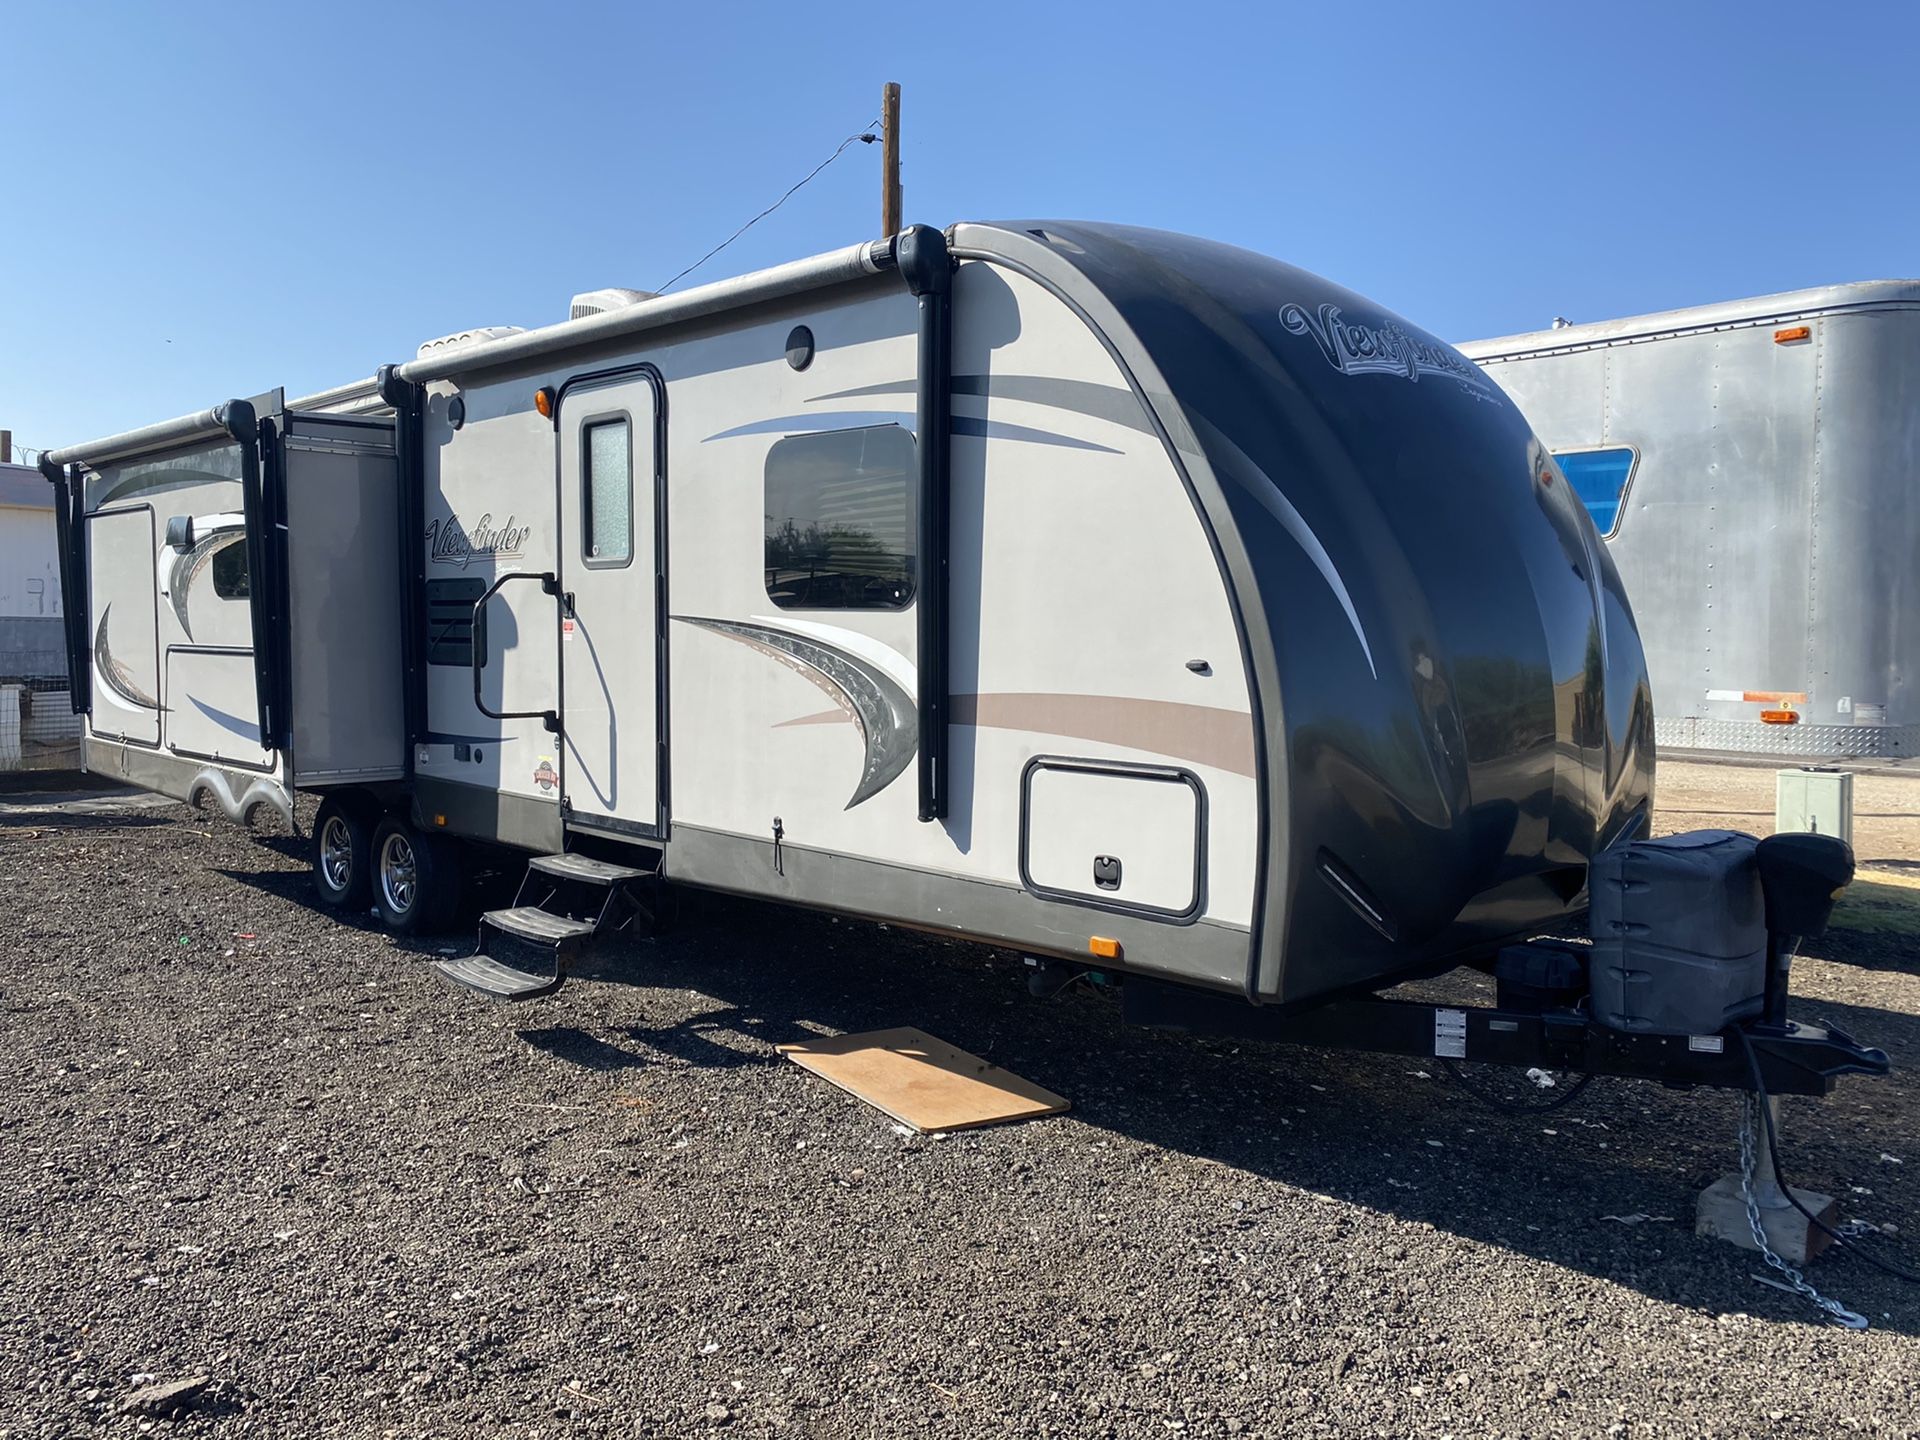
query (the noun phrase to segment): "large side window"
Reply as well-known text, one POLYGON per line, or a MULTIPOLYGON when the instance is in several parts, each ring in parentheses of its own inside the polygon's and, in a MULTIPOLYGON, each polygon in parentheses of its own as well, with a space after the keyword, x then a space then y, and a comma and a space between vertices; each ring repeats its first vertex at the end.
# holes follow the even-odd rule
POLYGON ((900 426, 887 425, 785 437, 770 447, 765 470, 765 564, 767 593, 776 606, 787 609, 902 609, 911 602, 915 588, 916 467, 914 438, 900 426))
POLYGON ((1557 453, 1554 457, 1575 494, 1587 508, 1599 532, 1609 537, 1617 530, 1624 497, 1636 460, 1636 452, 1627 446, 1557 453))
POLYGON ((631 439, 629 422, 624 418, 587 424, 582 437, 582 465, 584 493, 583 558, 588 566, 624 566, 631 561, 633 548, 631 439))

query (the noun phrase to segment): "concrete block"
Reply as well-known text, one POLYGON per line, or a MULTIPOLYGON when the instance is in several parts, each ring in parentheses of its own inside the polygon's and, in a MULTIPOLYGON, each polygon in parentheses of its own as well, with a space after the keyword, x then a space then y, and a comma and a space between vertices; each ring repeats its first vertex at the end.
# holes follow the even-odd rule
MULTIPOLYGON (((1814 1226, 1775 1189, 1770 1203, 1762 1186, 1761 1221, 1770 1245, 1783 1260, 1799 1269, 1832 1244, 1830 1235, 1814 1226)), ((1758 1252, 1746 1211, 1739 1175, 1724 1176, 1701 1192, 1696 1208, 1696 1235, 1728 1242, 1758 1252)), ((1791 1194, 1828 1226, 1838 1226, 1837 1204, 1832 1197, 1795 1187, 1791 1194)))

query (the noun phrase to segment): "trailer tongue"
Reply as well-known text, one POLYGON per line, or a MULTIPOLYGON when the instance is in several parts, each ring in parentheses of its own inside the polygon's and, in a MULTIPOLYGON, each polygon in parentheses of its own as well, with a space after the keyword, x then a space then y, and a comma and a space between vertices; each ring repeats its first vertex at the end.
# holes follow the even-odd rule
POLYGON ((1493 962, 1499 1001, 1492 1009, 1361 994, 1298 1010, 1245 1007, 1181 987, 1130 980, 1123 990, 1127 1020, 1143 1025, 1337 1048, 1783 1094, 1825 1096, 1844 1075, 1883 1076, 1892 1068, 1885 1051, 1863 1046, 1836 1025, 1795 1023, 1786 1017, 1791 959, 1802 942, 1824 934, 1834 903, 1853 877, 1854 860, 1847 843, 1825 835, 1781 834, 1759 841, 1732 832, 1706 831, 1626 844, 1595 859, 1589 946, 1548 939, 1503 947, 1493 962))

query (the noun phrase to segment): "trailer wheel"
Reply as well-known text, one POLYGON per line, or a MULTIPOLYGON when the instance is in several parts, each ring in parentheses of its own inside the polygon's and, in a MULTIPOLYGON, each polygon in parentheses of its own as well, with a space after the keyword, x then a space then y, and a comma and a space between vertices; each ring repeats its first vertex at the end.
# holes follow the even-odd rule
POLYGON ((422 833, 398 815, 382 818, 373 835, 373 905, 388 928, 403 934, 427 933, 446 928, 456 911, 461 897, 461 869, 459 851, 443 837, 422 833))
POLYGON ((312 831, 312 871, 320 902, 334 908, 363 911, 370 899, 372 862, 372 824, 368 806, 351 796, 329 796, 320 805, 312 831))

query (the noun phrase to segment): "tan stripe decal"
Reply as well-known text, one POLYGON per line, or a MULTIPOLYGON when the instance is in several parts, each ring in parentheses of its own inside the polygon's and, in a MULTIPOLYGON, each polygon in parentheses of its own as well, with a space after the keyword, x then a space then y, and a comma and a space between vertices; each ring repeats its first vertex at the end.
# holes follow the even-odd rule
MULTIPOLYGON (((1251 715, 1241 712, 1182 703, 1107 696, 1046 693, 1003 693, 982 695, 962 694, 950 697, 949 718, 952 724, 1063 736, 1145 751, 1250 777, 1255 773, 1251 715)), ((830 709, 777 722, 775 729, 850 722, 853 717, 845 709, 830 709)))

